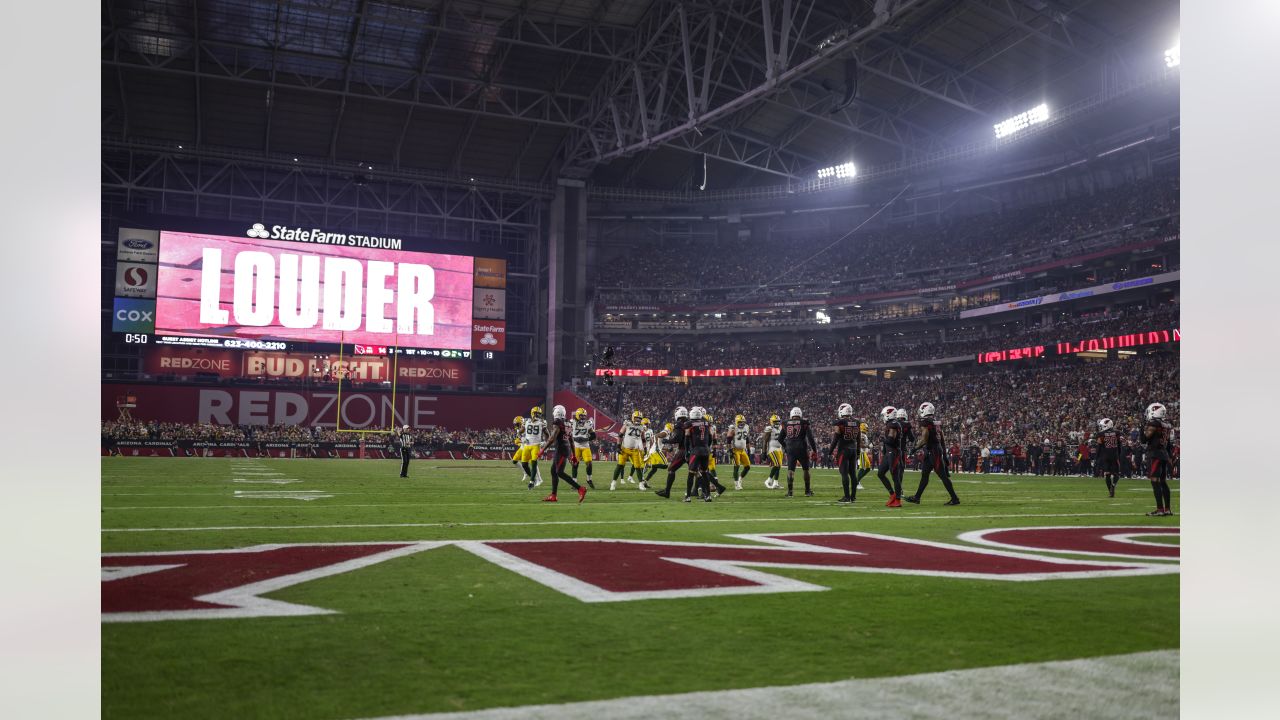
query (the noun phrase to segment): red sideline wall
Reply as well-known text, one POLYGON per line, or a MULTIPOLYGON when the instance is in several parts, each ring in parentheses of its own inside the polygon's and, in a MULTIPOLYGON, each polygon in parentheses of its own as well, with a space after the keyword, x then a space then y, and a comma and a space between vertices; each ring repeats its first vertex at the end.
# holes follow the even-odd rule
MULTIPOLYGON (((134 419, 167 422, 260 425, 277 424, 334 427, 338 417, 337 389, 321 391, 294 389, 184 386, 180 385, 132 385, 125 383, 102 383, 101 416, 104 421, 118 418, 117 397, 135 395, 138 406, 130 411, 134 419)), ((397 393, 393 409, 391 392, 352 391, 344 389, 342 393, 342 428, 347 429, 377 429, 407 424, 415 428, 441 427, 450 430, 508 428, 514 415, 524 415, 538 400, 537 396, 512 394, 502 395, 431 393, 397 393)))
POLYGON ((582 406, 588 413, 589 417, 593 418, 596 429, 601 432, 608 432, 616 435, 621 428, 621 423, 602 411, 588 400, 569 390, 560 390, 555 393, 553 397, 555 404, 563 405, 569 415, 577 408, 582 406))

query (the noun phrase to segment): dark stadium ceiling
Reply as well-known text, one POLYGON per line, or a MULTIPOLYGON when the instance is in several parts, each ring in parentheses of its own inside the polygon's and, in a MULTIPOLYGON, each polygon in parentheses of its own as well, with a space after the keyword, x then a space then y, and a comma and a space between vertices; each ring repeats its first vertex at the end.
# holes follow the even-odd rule
POLYGON ((703 156, 718 186, 747 187, 812 176, 820 168, 852 160, 862 167, 897 162, 991 135, 992 124, 1041 103, 1064 106, 1099 93, 1106 84, 1160 65, 1161 51, 1176 38, 1178 3, 1174 0, 732 0, 679 3, 672 0, 295 0, 103 0, 102 90, 104 142, 170 144, 190 149, 408 170, 549 184, 558 176, 589 177, 595 184, 660 189, 684 189, 703 182, 703 156), (846 98, 846 72, 856 62, 857 91, 846 107, 831 111, 846 98))

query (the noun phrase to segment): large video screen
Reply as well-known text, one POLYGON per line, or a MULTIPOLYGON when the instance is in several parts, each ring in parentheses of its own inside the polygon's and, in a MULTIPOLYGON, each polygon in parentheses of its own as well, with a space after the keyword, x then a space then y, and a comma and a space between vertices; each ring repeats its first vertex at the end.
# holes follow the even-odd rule
POLYGON ((472 348, 474 258, 465 256, 331 245, 314 245, 266 239, 165 231, 160 233, 156 284, 155 331, 156 335, 374 345, 465 350, 472 348))

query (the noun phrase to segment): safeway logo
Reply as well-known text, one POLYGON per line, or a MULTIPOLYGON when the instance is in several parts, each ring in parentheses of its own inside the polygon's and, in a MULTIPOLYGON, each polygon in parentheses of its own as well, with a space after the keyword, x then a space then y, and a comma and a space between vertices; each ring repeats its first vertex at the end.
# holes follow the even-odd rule
POLYGON ((827 590, 823 586, 769 573, 770 568, 898 574, 1000 581, 1033 581, 1179 573, 1177 562, 1088 561, 1011 551, 1013 547, 1043 553, 1089 554, 1157 561, 1178 559, 1178 547, 1139 539, 1180 532, 1168 527, 998 529, 969 533, 963 538, 986 547, 950 544, 857 532, 727 536, 739 541, 730 545, 603 539, 517 540, 332 544, 264 545, 235 550, 118 554, 102 556, 102 620, 107 621, 144 621, 328 614, 336 611, 262 597, 280 589, 451 544, 583 602, 599 602, 827 590))
POLYGON ((124 278, 127 285, 131 287, 138 288, 145 287, 148 283, 150 274, 146 268, 134 266, 127 268, 124 274, 124 278))

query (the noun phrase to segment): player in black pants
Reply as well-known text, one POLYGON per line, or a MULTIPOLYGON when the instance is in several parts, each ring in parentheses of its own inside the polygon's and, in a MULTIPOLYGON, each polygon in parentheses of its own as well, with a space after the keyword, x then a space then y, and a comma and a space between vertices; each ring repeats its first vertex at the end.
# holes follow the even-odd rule
POLYGON ((709 472, 709 463, 711 450, 714 440, 711 424, 705 419, 705 412, 703 408, 696 406, 689 411, 689 420, 685 430, 685 442, 689 458, 687 484, 687 490, 683 502, 691 502, 696 491, 698 497, 709 503, 712 499, 710 487, 712 481, 709 472))
MULTIPOLYGON (((898 492, 898 497, 901 497, 902 484, 910 455, 914 454, 912 449, 916 440, 915 432, 909 420, 907 409, 899 407, 895 411, 895 419, 900 437, 900 455, 894 478, 895 487, 898 492)), ((944 456, 943 463, 947 462, 944 456)))
POLYGON ((913 450, 924 449, 925 453, 921 466, 922 471, 920 483, 915 494, 905 500, 919 505, 921 496, 928 484, 930 473, 936 472, 950 496, 950 500, 945 505, 959 505, 960 501, 954 490, 946 464, 944 439, 939 425, 935 419, 935 408, 932 403, 924 402, 919 409, 920 438, 913 450))
POLYGON ((856 498, 857 481, 856 477, 857 465, 861 450, 860 441, 860 424, 853 419, 853 408, 849 403, 842 403, 838 409, 838 415, 828 453, 833 454, 838 452, 837 466, 839 470, 844 494, 837 502, 844 503, 853 503, 856 498))
POLYGON ((1168 516, 1173 514, 1171 510, 1171 489, 1167 481, 1173 466, 1169 451, 1173 438, 1173 428, 1165 419, 1167 410, 1161 403, 1152 403, 1146 410, 1146 424, 1141 435, 1146 443, 1146 451, 1144 455, 1147 476, 1151 483, 1157 506, 1148 516, 1168 516))
POLYGON ((1121 444, 1120 434, 1115 430, 1113 421, 1106 417, 1098 421, 1099 430, 1094 439, 1097 450, 1096 468, 1104 477, 1110 497, 1114 498, 1120 475, 1120 463, 1119 456, 1121 444))
POLYGON ((399 443, 402 467, 399 477, 404 478, 408 477, 408 469, 411 458, 414 441, 409 425, 403 425, 397 439, 399 443))
POLYGON ((680 467, 686 463, 688 458, 685 437, 685 430, 689 421, 689 413, 685 407, 681 406, 675 409, 673 427, 668 437, 674 448, 672 455, 667 464, 667 476, 665 488, 654 493, 665 498, 669 498, 671 489, 675 480, 676 473, 680 467))
POLYGON ((805 488, 805 496, 813 497, 810 472, 811 466, 808 451, 812 450, 816 454, 817 446, 808 420, 803 418, 802 411, 799 407, 792 407, 789 417, 783 428, 783 434, 788 462, 788 476, 786 497, 793 497, 794 466, 798 463, 802 466, 805 488))
POLYGON ((574 447, 571 435, 565 424, 566 410, 561 404, 553 407, 553 417, 551 435, 540 448, 539 455, 544 455, 549 447, 555 446, 555 459, 552 466, 552 493, 544 499, 544 502, 557 502, 558 483, 562 480, 577 491, 580 504, 585 497, 587 489, 579 485, 564 469, 566 462, 578 463, 577 459, 574 455, 574 447))
POLYGON ((893 406, 885 406, 879 414, 883 423, 881 460, 877 475, 891 496, 885 507, 901 507, 901 476, 898 472, 898 468, 901 463, 901 455, 902 439, 898 424, 895 418, 896 410, 893 406))

